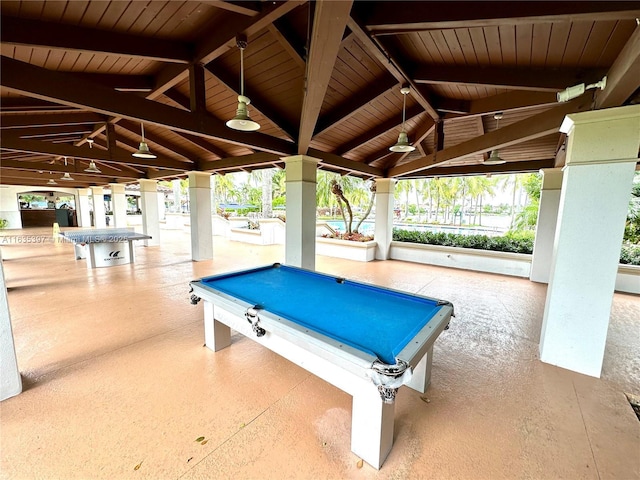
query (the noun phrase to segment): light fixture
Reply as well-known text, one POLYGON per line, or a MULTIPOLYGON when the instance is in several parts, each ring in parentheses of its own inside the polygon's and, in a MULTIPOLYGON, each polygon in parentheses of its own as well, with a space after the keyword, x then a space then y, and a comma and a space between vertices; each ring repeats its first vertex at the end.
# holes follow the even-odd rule
MULTIPOLYGON (((502 159, 499 155, 499 149, 495 149, 491 151, 489 158, 483 161, 483 165, 497 165, 506 163, 506 161, 502 159)), ((498 130, 499 125, 499 121, 503 116, 503 112, 497 112, 494 114, 494 118, 496 121, 496 130, 498 130)))
MULTIPOLYGON (((57 182, 52 178, 50 178, 47 183, 47 185, 57 185, 57 182)), ((52 172, 50 172, 50 175, 52 175, 52 172)))
POLYGON ((88 145, 89 143, 89 148, 91 149, 93 145, 94 141, 94 139, 92 138, 88 138, 87 141, 88 145))
POLYGON ((583 83, 570 87, 569 87, 562 91, 557 93, 557 102, 566 102, 571 100, 580 96, 587 90, 591 89, 598 88, 602 90, 606 87, 606 81, 607 77, 605 75, 602 80, 593 84, 586 85, 583 83))
POLYGON ((102 173, 100 169, 98 168, 93 160, 91 160, 88 168, 87 168, 83 171, 90 173, 102 173))
POLYGON ((402 111, 403 115, 402 128, 398 138, 398 142, 394 145, 388 149, 393 152, 404 153, 411 152, 415 150, 414 146, 410 145, 407 134, 405 130, 406 112, 406 97, 410 92, 410 87, 402 87, 400 90, 403 96, 403 107, 402 111))
POLYGON ((240 34, 236 39, 238 48, 240 49, 240 94, 238 97, 238 105, 235 117, 225 123, 231 129, 242 131, 257 131, 261 126, 250 118, 247 106, 250 104, 250 99, 244 95, 244 73, 243 52, 248 43, 246 37, 240 34))
MULTIPOLYGON (((74 180, 70 175, 68 172, 65 172, 61 178, 60 179, 60 180, 65 181, 72 181, 74 180)), ((65 168, 67 165, 67 157, 64 157, 65 168)))
POLYGON ((158 158, 152 152, 151 154, 149 147, 145 141, 144 134, 144 126, 141 122, 141 141, 139 145, 139 149, 131 155, 138 158, 153 159, 158 158))

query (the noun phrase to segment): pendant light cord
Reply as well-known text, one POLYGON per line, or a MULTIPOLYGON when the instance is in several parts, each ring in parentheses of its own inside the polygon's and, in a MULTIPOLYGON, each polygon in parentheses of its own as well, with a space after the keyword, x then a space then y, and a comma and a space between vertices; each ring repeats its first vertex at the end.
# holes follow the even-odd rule
POLYGON ((141 124, 142 140, 143 144, 145 140, 144 133, 144 126, 142 122, 141 124))
POLYGON ((404 133, 405 129, 406 109, 406 94, 403 94, 403 117, 402 130, 404 133))
POLYGON ((240 95, 244 97, 244 67, 243 54, 244 48, 240 46, 240 61, 241 65, 240 80, 240 95))

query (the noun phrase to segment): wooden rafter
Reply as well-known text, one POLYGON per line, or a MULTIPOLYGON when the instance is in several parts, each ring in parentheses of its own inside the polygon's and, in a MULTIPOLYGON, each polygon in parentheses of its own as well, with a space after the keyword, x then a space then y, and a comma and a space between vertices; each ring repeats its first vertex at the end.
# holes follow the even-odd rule
POLYGON ((640 26, 638 26, 614 62, 607 75, 607 83, 605 89, 596 93, 596 108, 606 108, 620 105, 624 103, 634 92, 640 88, 640 26))
POLYGON ((5 129, 9 129, 27 127, 33 128, 42 127, 68 125, 83 125, 100 123, 105 121, 105 117, 96 113, 79 111, 75 113, 38 114, 34 115, 2 115, 0 122, 0 128, 5 129))
POLYGON ((338 54, 352 4, 352 0, 345 0, 338 2, 318 2, 316 5, 311 36, 309 58, 307 64, 306 86, 303 101, 298 140, 298 154, 306 154, 317 123, 322 105, 338 54))

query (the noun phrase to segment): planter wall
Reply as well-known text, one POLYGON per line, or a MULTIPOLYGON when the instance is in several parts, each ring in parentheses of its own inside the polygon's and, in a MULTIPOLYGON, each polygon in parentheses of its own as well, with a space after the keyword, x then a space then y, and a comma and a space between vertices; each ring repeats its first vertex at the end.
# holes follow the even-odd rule
POLYGON ((365 242, 358 242, 320 237, 316 237, 316 254, 321 255, 351 260, 367 262, 375 259, 375 254, 377 242, 373 241, 365 242))
MULTIPOLYGON (((430 245, 393 241, 391 245, 390 254, 391 259, 441 266, 529 278, 531 267, 531 255, 492 251, 430 245)), ((640 266, 627 265, 619 264, 615 290, 624 293, 640 294, 640 266)))
POLYGON ((252 230, 245 228, 231 228, 229 240, 259 245, 264 245, 262 236, 260 230, 252 230))

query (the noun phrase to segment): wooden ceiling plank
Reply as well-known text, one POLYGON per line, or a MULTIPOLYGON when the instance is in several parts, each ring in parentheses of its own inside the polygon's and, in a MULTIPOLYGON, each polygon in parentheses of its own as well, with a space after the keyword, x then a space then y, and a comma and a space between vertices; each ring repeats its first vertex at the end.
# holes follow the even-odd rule
POLYGON ((347 120, 358 113, 362 108, 391 89, 399 87, 395 79, 385 76, 369 84, 365 90, 354 95, 328 112, 318 120, 315 136, 319 135, 328 130, 347 120))
POLYGON ((472 155, 479 154, 498 148, 502 148, 545 136, 557 132, 565 115, 588 109, 590 105, 589 99, 581 97, 565 104, 561 104, 552 109, 480 136, 445 149, 433 156, 423 157, 406 164, 391 168, 388 172, 389 177, 403 176, 407 174, 412 174, 438 164, 472 155))
POLYGON ((303 101, 298 140, 298 154, 306 154, 316 126, 327 89, 336 61, 349 16, 353 1, 348 0, 339 2, 322 2, 316 3, 312 29, 311 33, 310 50, 307 64, 306 85, 303 101))
POLYGON ((89 85, 77 79, 72 74, 50 71, 2 56, 0 65, 3 73, 0 82, 4 87, 22 94, 86 109, 113 116, 128 118, 135 121, 142 121, 175 130, 212 138, 259 150, 269 151, 278 154, 288 155, 295 151, 293 144, 277 138, 257 133, 246 134, 229 129, 221 122, 209 116, 192 114, 176 108, 150 101, 132 94, 116 92, 96 84, 89 85))
POLYGON ((192 58, 192 48, 187 44, 155 37, 153 38, 116 32, 102 31, 97 35, 95 30, 89 28, 66 24, 62 25, 44 21, 3 16, 2 23, 2 36, 0 40, 2 44, 23 45, 63 49, 69 51, 112 54, 133 57, 152 59, 165 62, 186 63, 192 58))
POLYGON ((79 72, 74 74, 78 76, 77 77, 115 89, 119 91, 140 92, 145 92, 152 91, 154 84, 154 78, 149 75, 135 75, 91 73, 79 72))
POLYGON ((536 69, 512 67, 505 67, 453 66, 441 65, 435 66, 423 65, 416 68, 412 73, 412 77, 417 84, 447 84, 480 85, 504 88, 524 90, 557 92, 577 83, 591 83, 599 80, 606 73, 605 69, 564 68, 560 69, 536 69))
POLYGON ((640 15, 637 3, 620 1, 592 2, 557 1, 552 3, 548 2, 504 2, 500 1, 468 2, 439 2, 436 9, 431 2, 372 2, 362 6, 362 19, 370 32, 376 35, 408 33, 436 29, 444 29, 526 24, 552 22, 567 22, 585 20, 633 19, 640 15))
POLYGON ((618 56, 607 74, 607 83, 605 89, 596 92, 596 108, 608 108, 622 105, 636 90, 640 88, 640 26, 637 26, 634 32, 625 45, 618 56))
POLYGON ((245 167, 255 167, 269 165, 280 159, 277 155, 266 153, 255 153, 247 155, 234 157, 229 157, 211 161, 201 162, 200 167, 202 171, 214 171, 214 172, 245 167))
POLYGON ((174 132, 175 134, 188 141, 194 145, 204 150, 209 154, 223 158, 227 157, 229 155, 225 151, 208 142, 206 139, 193 135, 187 133, 179 132, 174 132))
POLYGON ((275 37, 281 46, 287 53, 291 59, 295 62, 297 67, 303 72, 307 66, 303 57, 294 47, 292 43, 274 24, 271 24, 267 27, 271 35, 275 37))

